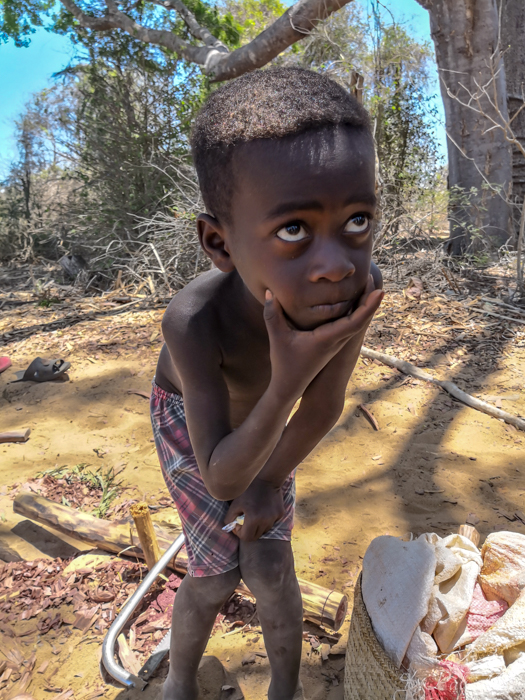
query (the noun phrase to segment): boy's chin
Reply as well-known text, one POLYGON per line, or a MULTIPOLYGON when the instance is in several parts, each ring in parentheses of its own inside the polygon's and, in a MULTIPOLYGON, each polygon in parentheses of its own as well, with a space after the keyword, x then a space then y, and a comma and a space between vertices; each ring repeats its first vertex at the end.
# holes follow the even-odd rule
POLYGON ((343 314, 336 317, 329 318, 320 320, 316 320, 306 321, 307 320, 296 321, 290 318, 291 323, 300 331, 311 331, 322 326, 333 322, 349 314, 343 314))

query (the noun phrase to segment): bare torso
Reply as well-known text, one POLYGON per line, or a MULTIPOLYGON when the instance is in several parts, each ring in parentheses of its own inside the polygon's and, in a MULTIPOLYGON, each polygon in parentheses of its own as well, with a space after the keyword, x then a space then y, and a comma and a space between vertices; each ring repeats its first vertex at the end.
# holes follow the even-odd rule
MULTIPOLYGON (((230 397, 230 415, 232 427, 240 425, 253 408, 268 386, 271 374, 268 337, 264 324, 262 307, 253 298, 253 303, 246 304, 246 299, 239 293, 240 281, 235 272, 226 274, 215 269, 201 275, 179 292, 170 303, 166 312, 168 319, 172 315, 183 315, 191 323, 210 328, 208 335, 210 345, 218 347, 221 358, 221 369, 230 397)), ((161 351, 156 371, 156 382, 163 390, 183 395, 183 381, 165 343, 161 351)))

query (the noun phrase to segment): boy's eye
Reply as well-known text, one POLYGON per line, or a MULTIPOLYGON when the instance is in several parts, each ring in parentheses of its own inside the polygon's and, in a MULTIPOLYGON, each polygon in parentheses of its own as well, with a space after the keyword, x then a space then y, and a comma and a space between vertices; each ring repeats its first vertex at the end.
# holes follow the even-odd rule
POLYGON ((297 223, 292 223, 281 228, 277 233, 277 237, 284 241, 291 242, 295 242, 300 241, 307 237, 307 233, 301 224, 297 223))
POLYGON ((369 228, 370 224, 370 217, 365 214, 357 214, 350 219, 347 223, 344 230, 349 233, 364 233, 369 228))

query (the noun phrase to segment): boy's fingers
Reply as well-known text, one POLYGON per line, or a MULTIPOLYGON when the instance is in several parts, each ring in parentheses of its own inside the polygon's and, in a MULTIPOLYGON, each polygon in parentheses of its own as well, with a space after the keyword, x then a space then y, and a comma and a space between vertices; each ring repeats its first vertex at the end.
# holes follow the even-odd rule
POLYGON ((379 307, 384 296, 384 290, 373 290, 366 298, 364 304, 357 307, 353 313, 340 319, 330 324, 326 324, 316 329, 319 335, 326 335, 327 340, 333 341, 342 340, 362 330, 369 322, 379 307))
POLYGON ((360 298, 359 302, 357 307, 363 306, 365 305, 369 295, 375 290, 375 285, 372 274, 370 274, 364 291, 360 298))
POLYGON ((280 326, 285 320, 282 308, 279 302, 270 290, 266 290, 265 297, 265 303, 263 313, 265 321, 268 326, 280 326))
POLYGON ((230 506, 225 516, 224 521, 224 526, 234 521, 239 515, 243 514, 243 510, 236 506, 234 500, 230 506))
POLYGON ((238 526, 233 532, 243 541, 252 541, 256 539, 257 530, 256 526, 245 522, 242 526, 238 526))

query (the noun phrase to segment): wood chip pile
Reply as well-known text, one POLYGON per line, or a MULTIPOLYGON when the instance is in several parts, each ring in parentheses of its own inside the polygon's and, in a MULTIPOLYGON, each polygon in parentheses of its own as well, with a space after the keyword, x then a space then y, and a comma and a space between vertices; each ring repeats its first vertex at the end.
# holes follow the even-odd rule
MULTIPOLYGON (((64 571, 72 559, 43 559, 26 562, 0 563, 0 629, 4 640, 2 648, 10 650, 0 656, 0 697, 6 691, 10 697, 14 687, 19 695, 30 685, 32 673, 42 673, 48 690, 55 693, 62 689, 54 687, 52 676, 59 666, 52 666, 48 675, 49 659, 36 666, 34 648, 42 648, 38 643, 45 639, 50 645, 51 658, 65 653, 67 641, 75 645, 91 641, 101 642, 110 625, 124 603, 134 592, 147 572, 146 566, 138 563, 112 558, 107 562, 91 567, 78 568, 70 573, 64 571)), ((171 626, 172 607, 181 579, 172 573, 167 581, 159 581, 149 592, 124 631, 128 640, 128 653, 124 665, 137 672, 171 626)), ((228 633, 257 623, 255 606, 249 598, 235 594, 226 604, 217 618, 213 633, 228 633)), ((59 700, 67 700, 67 695, 59 700)))

